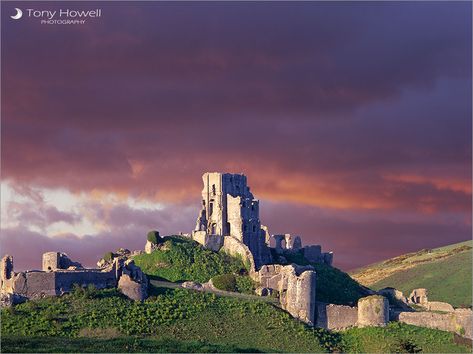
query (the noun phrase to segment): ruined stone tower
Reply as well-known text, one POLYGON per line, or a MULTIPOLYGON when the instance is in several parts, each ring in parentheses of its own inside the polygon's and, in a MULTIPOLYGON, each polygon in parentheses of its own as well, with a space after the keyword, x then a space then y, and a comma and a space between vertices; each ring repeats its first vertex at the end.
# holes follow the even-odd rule
POLYGON ((220 249, 224 244, 224 237, 232 237, 248 247, 254 258, 255 265, 258 269, 261 265, 271 263, 271 256, 265 228, 261 224, 259 217, 259 201, 255 199, 247 185, 247 179, 245 175, 213 172, 203 174, 202 208, 196 222, 193 238, 205 246, 215 250, 220 249))

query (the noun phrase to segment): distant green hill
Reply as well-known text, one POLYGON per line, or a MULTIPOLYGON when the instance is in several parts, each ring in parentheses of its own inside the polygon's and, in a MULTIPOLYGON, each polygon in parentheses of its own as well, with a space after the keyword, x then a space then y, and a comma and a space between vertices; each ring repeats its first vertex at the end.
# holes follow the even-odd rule
POLYGON ((382 262, 365 267, 354 272, 351 276, 364 285, 375 289, 379 289, 390 286, 402 291, 407 297, 414 288, 428 288, 430 301, 445 301, 457 307, 470 307, 472 303, 472 240, 430 250, 426 249, 396 257, 382 262))

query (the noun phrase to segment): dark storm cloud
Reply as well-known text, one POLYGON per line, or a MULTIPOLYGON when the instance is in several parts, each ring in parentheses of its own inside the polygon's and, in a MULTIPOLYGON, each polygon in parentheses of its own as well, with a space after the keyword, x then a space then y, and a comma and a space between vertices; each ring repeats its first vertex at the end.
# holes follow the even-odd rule
MULTIPOLYGON (((202 172, 215 170, 247 173, 254 194, 266 201, 285 200, 305 205, 367 212, 382 209, 414 215, 458 213, 458 220, 466 220, 471 212, 471 4, 466 2, 373 2, 173 3, 153 2, 131 3, 3 3, 2 8, 2 84, 2 176, 22 184, 66 188, 72 191, 104 190, 170 202, 198 202, 202 172), (66 7, 103 8, 103 17, 81 26, 44 26, 26 18, 16 22, 8 18, 14 7, 57 8, 66 7)), ((363 252, 361 242, 373 238, 369 252, 380 252, 388 237, 380 237, 379 229, 390 229, 389 235, 403 234, 410 228, 423 235, 429 233, 419 221, 402 222, 404 229, 394 226, 376 213, 358 234, 351 224, 340 223, 339 235, 353 232, 354 252, 363 252)), ((432 233, 453 242, 471 224, 458 221, 459 234, 432 233)), ((315 224, 307 218, 303 222, 309 235, 315 224)), ((436 238, 418 237, 427 245, 434 245, 436 238)), ((146 222, 148 216, 139 212, 131 217, 146 222)))

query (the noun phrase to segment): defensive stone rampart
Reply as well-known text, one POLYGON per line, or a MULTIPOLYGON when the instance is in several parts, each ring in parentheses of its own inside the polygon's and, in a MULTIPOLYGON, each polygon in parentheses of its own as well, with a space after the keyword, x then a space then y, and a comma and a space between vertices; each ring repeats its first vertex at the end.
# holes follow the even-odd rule
POLYGON ((329 304, 321 302, 317 302, 317 313, 316 326, 319 327, 331 330, 341 330, 352 327, 356 326, 358 321, 358 307, 353 307, 341 305, 329 304))
POLYGON ((1 290, 2 294, 9 294, 16 295, 12 298, 36 299, 48 296, 58 296, 71 291, 75 285, 83 287, 91 285, 98 289, 113 287, 117 287, 118 280, 124 275, 128 276, 130 283, 122 282, 124 285, 118 288, 126 295, 136 300, 142 300, 147 297, 147 286, 148 280, 139 267, 135 266, 133 261, 119 258, 115 258, 109 267, 102 269, 77 269, 70 264, 79 264, 71 261, 64 254, 57 252, 48 252, 43 259, 43 266, 46 266, 47 271, 30 271, 15 273, 13 270, 13 259, 9 255, 2 258, 1 290), (127 291, 132 285, 140 290, 127 291), (68 269, 62 269, 57 267, 68 267, 68 269))
POLYGON ((372 295, 359 299, 358 304, 358 327, 373 326, 385 326, 389 321, 389 303, 386 297, 379 295, 372 295))
POLYGON ((400 322, 413 325, 437 329, 447 331, 454 332, 469 339, 473 339, 473 331, 472 327, 473 319, 472 310, 468 309, 457 309, 452 312, 445 313, 429 312, 402 312, 397 314, 396 319, 400 322))

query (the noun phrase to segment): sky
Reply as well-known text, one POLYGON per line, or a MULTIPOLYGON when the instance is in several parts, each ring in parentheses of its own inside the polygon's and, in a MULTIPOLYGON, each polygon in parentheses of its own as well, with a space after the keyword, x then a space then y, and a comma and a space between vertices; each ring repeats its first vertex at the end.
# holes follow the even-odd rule
POLYGON ((334 251, 334 265, 347 270, 422 248, 431 248, 470 239, 472 228, 472 56, 472 3, 467 1, 447 2, 171 2, 6 2, 2 2, 1 101, 1 213, 0 253, 13 255, 16 269, 40 268, 42 252, 59 250, 88 266, 93 266, 103 253, 120 247, 143 250, 147 231, 155 228, 163 235, 192 231, 200 206, 203 173, 209 171, 245 173, 254 196, 260 200, 260 219, 272 234, 289 233, 301 236, 303 244, 321 244, 324 251, 334 251), (102 16, 76 25, 46 25, 36 18, 11 19, 15 6, 24 10, 102 9, 102 16))

